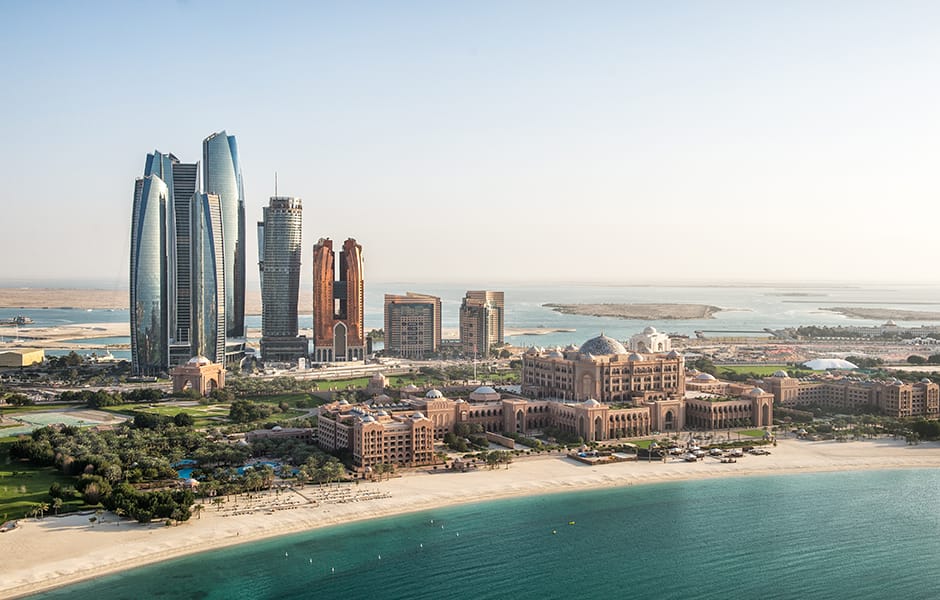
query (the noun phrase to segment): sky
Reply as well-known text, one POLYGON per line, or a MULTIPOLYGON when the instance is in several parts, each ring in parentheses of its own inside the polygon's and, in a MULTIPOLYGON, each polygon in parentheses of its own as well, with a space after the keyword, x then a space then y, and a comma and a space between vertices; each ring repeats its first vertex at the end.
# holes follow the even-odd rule
POLYGON ((940 191, 940 3, 841 1, 491 2, 41 2, 0 0, 0 282, 90 282, 103 287, 127 287, 132 189, 149 151, 172 152, 185 162, 201 160, 201 140, 222 129, 237 137, 245 184, 249 286, 257 282, 255 226, 278 178, 278 194, 303 198, 304 281, 312 264, 312 247, 319 237, 356 238, 363 246, 367 281, 465 282, 469 290, 509 282, 645 282, 888 281, 938 283, 936 232, 940 191))

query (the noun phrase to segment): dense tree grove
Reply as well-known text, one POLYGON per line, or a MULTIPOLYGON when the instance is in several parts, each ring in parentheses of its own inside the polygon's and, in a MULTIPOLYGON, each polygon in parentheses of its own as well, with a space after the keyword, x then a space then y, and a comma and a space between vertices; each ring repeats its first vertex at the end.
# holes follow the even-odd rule
MULTIPOLYGON (((111 510, 121 508, 126 514, 143 522, 155 518, 169 518, 180 521, 189 518, 192 493, 173 490, 139 491, 129 484, 153 483, 176 484, 177 472, 173 465, 185 458, 194 460, 196 466, 206 468, 230 468, 244 464, 250 453, 250 448, 211 440, 189 427, 175 426, 169 418, 159 417, 162 421, 154 427, 137 427, 125 424, 112 431, 101 432, 69 426, 41 428, 13 443, 10 449, 11 458, 24 458, 37 465, 53 466, 64 474, 78 477, 74 488, 88 504, 101 503, 111 510)), ((65 492, 60 488, 49 493, 61 495, 65 492)))
POLYGON ((163 399, 167 395, 161 390, 150 387, 122 392, 110 392, 106 390, 99 390, 95 391, 87 390, 62 392, 59 396, 59 401, 73 403, 82 403, 91 408, 114 406, 129 403, 148 403, 163 399))
POLYGON ((259 403, 255 403, 247 400, 236 400, 231 403, 229 415, 229 419, 235 423, 247 423, 264 419, 271 415, 273 411, 273 407, 269 405, 259 403))

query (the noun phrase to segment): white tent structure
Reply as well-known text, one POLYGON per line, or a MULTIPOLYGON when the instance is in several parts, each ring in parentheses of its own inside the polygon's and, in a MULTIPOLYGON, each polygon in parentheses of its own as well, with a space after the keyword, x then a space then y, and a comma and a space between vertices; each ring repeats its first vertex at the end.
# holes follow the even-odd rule
POLYGON ((858 366, 844 359, 833 358, 831 359, 815 359, 803 363, 804 366, 813 370, 829 370, 833 369, 846 370, 858 369, 858 366))

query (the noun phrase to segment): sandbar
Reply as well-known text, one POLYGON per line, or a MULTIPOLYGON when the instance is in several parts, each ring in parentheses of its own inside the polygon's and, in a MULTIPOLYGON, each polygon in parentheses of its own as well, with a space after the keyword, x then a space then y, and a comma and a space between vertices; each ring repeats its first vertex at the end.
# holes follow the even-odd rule
POLYGON ((426 469, 405 473, 388 481, 336 486, 327 490, 313 486, 248 503, 242 496, 237 510, 230 501, 223 510, 207 504, 200 516, 178 526, 142 525, 107 514, 105 524, 90 525, 88 514, 20 520, 17 529, 0 534, 0 547, 4 552, 4 575, 0 580, 0 597, 16 597, 173 558, 242 543, 349 522, 502 498, 661 482, 739 476, 772 475, 834 471, 940 467, 940 444, 930 443, 911 446, 902 441, 886 438, 852 442, 781 440, 769 456, 746 456, 734 464, 723 464, 711 457, 697 463, 643 461, 594 466, 580 464, 557 454, 519 458, 508 468, 462 473, 433 473, 426 469))
POLYGON ((638 320, 670 320, 711 319, 716 313, 726 309, 710 305, 673 303, 652 303, 630 304, 611 303, 595 304, 567 304, 547 303, 542 305, 564 314, 570 314, 638 320))
POLYGON ((838 313, 844 316, 855 318, 884 320, 907 321, 940 321, 940 312, 936 311, 927 311, 907 310, 891 308, 838 307, 830 307, 828 308, 820 308, 820 310, 838 313))

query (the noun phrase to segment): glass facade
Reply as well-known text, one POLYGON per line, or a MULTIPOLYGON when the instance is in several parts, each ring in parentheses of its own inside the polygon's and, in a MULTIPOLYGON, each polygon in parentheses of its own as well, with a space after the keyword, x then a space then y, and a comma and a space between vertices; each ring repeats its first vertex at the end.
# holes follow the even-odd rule
POLYGON ((263 227, 259 227, 264 239, 260 240, 262 263, 260 267, 262 282, 262 335, 266 337, 293 337, 298 335, 298 307, 302 246, 301 236, 302 222, 302 205, 300 199, 287 197, 271 197, 269 207, 264 208, 263 227))
POLYGON ((204 193, 217 195, 221 204, 224 278, 227 284, 225 289, 226 333, 228 337, 244 337, 245 254, 245 214, 243 188, 236 141, 234 136, 229 136, 223 131, 208 136, 203 143, 203 163, 204 193))
POLYGON ((148 156, 144 177, 136 181, 132 214, 130 265, 130 308, 132 365, 134 373, 140 375, 152 375, 168 369, 167 341, 168 311, 167 301, 167 249, 166 242, 167 206, 169 191, 167 184, 153 172, 162 166, 164 156, 156 153, 148 156))
POLYGON ((223 232, 223 217, 219 197, 211 194, 197 194, 192 201, 192 271, 195 276, 192 285, 193 328, 192 351, 194 355, 203 356, 214 362, 225 362, 226 323, 225 284, 223 264, 224 241, 223 232))

